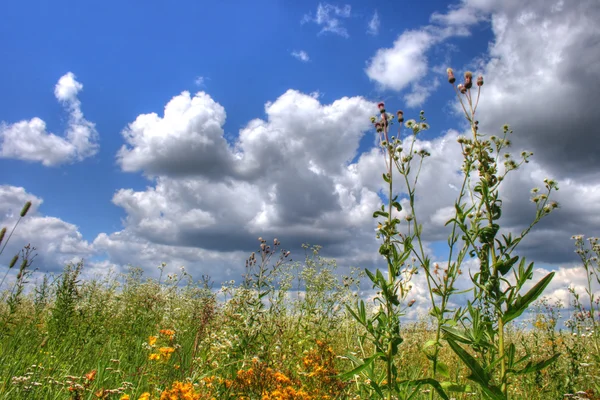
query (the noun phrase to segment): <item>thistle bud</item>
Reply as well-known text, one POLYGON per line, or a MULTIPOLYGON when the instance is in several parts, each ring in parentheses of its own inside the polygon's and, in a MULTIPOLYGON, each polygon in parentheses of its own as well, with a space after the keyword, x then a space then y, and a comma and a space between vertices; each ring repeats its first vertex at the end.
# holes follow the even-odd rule
POLYGON ((375 123, 376 121, 376 117, 372 116, 371 119, 370 117, 371 123, 375 123))
POLYGON ((470 89, 472 86, 472 74, 470 71, 466 71, 464 77, 465 77, 465 81, 464 85, 466 89, 470 89))
POLYGON ((375 125, 376 131, 378 132, 382 132, 382 130, 381 123, 377 122, 375 125))
POLYGON ((467 90, 465 86, 466 85, 461 84, 460 83, 457 87, 459 91, 463 94, 465 94, 467 90))
POLYGON ((378 106, 379 110, 385 109, 384 108, 384 102, 380 102, 379 104, 378 102, 378 106))
POLYGON ((454 84, 455 80, 456 81, 452 68, 448 68, 447 71, 448 77, 448 81, 450 84, 454 84))
POLYGON ((402 123, 404 121, 403 112, 404 111, 401 110, 397 111, 397 116, 398 122, 402 123))
POLYGON ((417 300, 413 299, 409 301, 408 306, 408 307, 412 307, 416 301, 417 300))
POLYGON ((28 201, 24 206, 21 211, 20 215, 21 217, 25 217, 31 206, 31 201, 28 201))
POLYGON ((477 86, 480 87, 482 86, 484 82, 483 80, 483 76, 479 76, 477 79, 477 86))

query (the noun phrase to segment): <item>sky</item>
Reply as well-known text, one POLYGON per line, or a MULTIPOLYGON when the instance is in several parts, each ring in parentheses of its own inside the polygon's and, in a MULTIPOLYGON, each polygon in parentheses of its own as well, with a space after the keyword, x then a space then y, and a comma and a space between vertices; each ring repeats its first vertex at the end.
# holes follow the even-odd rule
MULTIPOLYGON (((533 151, 533 160, 504 183, 504 230, 518 233, 531 222, 535 211, 529 192, 547 177, 558 180, 560 209, 539 224, 518 253, 537 264, 536 278, 553 269, 558 273, 546 292, 568 303, 567 285, 584 286, 585 277, 577 263, 571 235, 597 236, 600 223, 600 116, 596 106, 600 83, 600 4, 595 0, 494 0, 341 2, 286 1, 154 2, 76 1, 35 2, 27 0, 0 4, 0 174, 0 225, 12 228, 25 201, 34 204, 0 257, 1 270, 21 247, 30 242, 38 251, 35 266, 42 272, 59 272, 66 263, 84 259, 87 272, 125 271, 129 265, 142 267, 152 277, 163 261, 174 271, 183 265, 192 276, 210 275, 215 282, 240 279, 246 257, 259 246, 258 238, 277 239, 300 260, 302 243, 324 246, 320 254, 336 259, 342 273, 350 267, 373 268, 382 265, 372 212, 382 203, 384 165, 369 118, 377 113, 377 103, 384 100, 389 110, 403 109, 407 118, 416 118, 423 109, 432 128, 419 137, 419 145, 431 152, 420 177, 416 212, 424 226, 424 238, 435 259, 444 260, 447 232, 443 227, 453 207, 461 158, 456 139, 466 128, 444 70, 451 66, 459 76, 467 70, 486 77, 478 113, 482 131, 497 134, 510 123, 514 151, 533 151)), ((415 281, 415 297, 425 302, 422 276, 415 281)))

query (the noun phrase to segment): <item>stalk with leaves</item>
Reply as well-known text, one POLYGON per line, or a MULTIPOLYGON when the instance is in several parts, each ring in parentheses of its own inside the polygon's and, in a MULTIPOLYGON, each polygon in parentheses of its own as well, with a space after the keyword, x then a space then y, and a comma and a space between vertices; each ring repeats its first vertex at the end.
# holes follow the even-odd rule
POLYGON ((557 203, 549 200, 550 193, 558 189, 556 181, 548 179, 544 180, 545 189, 542 194, 538 188, 533 189, 532 200, 536 207, 535 217, 528 227, 514 238, 511 233, 500 234, 500 222, 502 206, 500 187, 507 174, 528 162, 532 153, 522 152, 517 162, 506 149, 511 145, 507 136, 512 132, 506 124, 501 137, 487 136, 479 132, 479 123, 475 117, 484 77, 478 77, 476 82, 477 88, 475 97, 472 72, 465 72, 464 83, 457 84, 452 69, 448 69, 448 80, 453 86, 470 127, 471 137, 459 137, 464 160, 463 172, 467 178, 466 188, 469 202, 456 204, 456 216, 451 221, 460 231, 471 257, 476 258, 479 264, 479 271, 472 275, 473 297, 467 304, 467 313, 459 320, 464 329, 459 330, 451 326, 442 326, 446 341, 459 358, 464 362, 471 372, 468 378, 479 385, 486 397, 494 399, 509 399, 510 377, 539 371, 555 360, 558 354, 535 364, 530 362, 523 366, 528 357, 516 360, 515 345, 506 339, 506 326, 521 315, 542 293, 554 276, 554 272, 549 273, 525 293, 521 294, 525 286, 533 278, 533 263, 527 264, 524 258, 514 254, 517 246, 538 222, 558 207, 557 203), (474 357, 460 343, 467 345, 478 357, 474 357), (512 279, 507 275, 513 273, 512 279))

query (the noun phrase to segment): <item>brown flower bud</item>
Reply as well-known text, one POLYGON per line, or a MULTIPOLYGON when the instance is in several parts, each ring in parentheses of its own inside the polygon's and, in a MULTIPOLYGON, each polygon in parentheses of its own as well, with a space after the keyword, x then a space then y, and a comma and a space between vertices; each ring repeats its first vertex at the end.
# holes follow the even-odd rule
POLYGON ((466 89, 470 89, 472 86, 472 74, 470 71, 466 71, 464 77, 465 75, 465 81, 464 85, 466 89))
POLYGON ((479 76, 477 79, 477 86, 481 87, 482 86, 484 82, 483 80, 483 76, 479 76))
POLYGON ((403 112, 404 111, 401 110, 397 111, 397 116, 398 122, 402 123, 404 121, 403 112))
POLYGON ((447 71, 448 77, 448 81, 451 85, 452 84, 456 81, 452 68, 448 68, 447 71))
POLYGON ((417 300, 413 299, 409 301, 408 306, 408 307, 412 307, 416 301, 417 300))
POLYGON ((457 87, 459 91, 463 94, 465 94, 467 90, 465 86, 466 85, 461 84, 460 83, 457 87))

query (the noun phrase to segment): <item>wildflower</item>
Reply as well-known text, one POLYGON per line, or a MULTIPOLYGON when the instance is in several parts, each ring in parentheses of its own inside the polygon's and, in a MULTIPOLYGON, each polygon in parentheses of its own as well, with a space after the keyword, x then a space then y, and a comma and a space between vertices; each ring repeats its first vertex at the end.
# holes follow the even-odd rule
POLYGON ((483 84, 484 83, 483 76, 479 76, 477 79, 477 86, 481 87, 483 84))
POLYGON ((123 394, 120 398, 119 400, 130 400, 130 396, 127 394, 123 394))
POLYGON ((138 399, 139 400, 150 400, 150 393, 148 392, 146 392, 142 394, 138 399))
POLYGON ((382 126, 381 123, 377 122, 375 125, 376 131, 378 132, 382 132, 383 128, 382 130, 382 126))
POLYGON ((381 112, 385 112, 384 103, 385 102, 380 102, 379 104, 378 102, 378 107, 380 111, 381 112))
POLYGON ((88 373, 84 375, 86 380, 91 381, 93 381, 94 380, 97 373, 97 370, 93 370, 88 373))
POLYGON ((466 89, 470 89, 472 86, 472 74, 470 71, 466 71, 464 77, 465 75, 465 81, 464 85, 466 89))
POLYGON ((420 124, 420 126, 421 130, 425 130, 429 129, 430 125, 424 122, 420 124))
POLYGON ((404 121, 403 112, 402 110, 398 110, 397 113, 397 119, 399 123, 402 123, 404 121))
POLYGON ((408 306, 408 307, 412 307, 416 301, 417 300, 413 299, 409 301, 408 306))
POLYGON ((411 129, 415 126, 416 122, 414 119, 409 119, 411 120, 408 120, 405 124, 406 127, 410 129, 411 129))
POLYGON ((376 117, 372 116, 371 119, 370 117, 371 123, 375 123, 376 121, 376 117))
POLYGON ((447 71, 448 77, 448 81, 450 84, 454 84, 455 80, 456 81, 452 68, 448 68, 447 71))
POLYGON ((157 340, 157 337, 155 336, 150 336, 148 340, 148 342, 150 346, 154 346, 157 340))
POLYGON ((149 360, 153 361, 154 360, 160 360, 160 354, 156 353, 152 353, 151 355, 150 353, 149 360))
POLYGON ((458 90, 463 94, 465 94, 467 89, 466 89, 465 85, 461 84, 460 83, 457 87, 458 90))
POLYGON ((170 347, 160 347, 159 350, 160 354, 166 358, 168 360, 173 352, 174 352, 174 348, 170 347))

